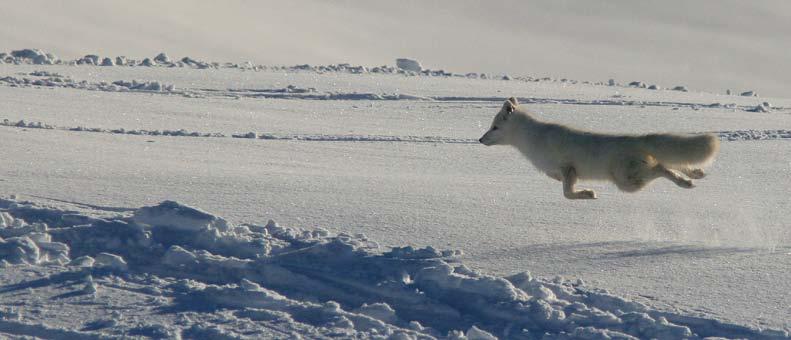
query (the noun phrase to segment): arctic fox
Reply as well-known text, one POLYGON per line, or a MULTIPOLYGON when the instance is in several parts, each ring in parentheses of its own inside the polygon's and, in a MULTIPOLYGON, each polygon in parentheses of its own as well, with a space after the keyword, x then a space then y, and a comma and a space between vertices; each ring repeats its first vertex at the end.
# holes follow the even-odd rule
POLYGON ((512 97, 507 100, 494 118, 490 128, 478 141, 485 145, 513 145, 539 169, 550 177, 563 182, 563 195, 569 199, 596 199, 596 193, 592 190, 575 190, 577 179, 610 180, 623 192, 636 192, 658 177, 665 177, 684 189, 694 187, 691 179, 701 179, 706 175, 700 167, 711 163, 719 148, 719 141, 715 136, 708 134, 687 136, 667 134, 629 135, 613 135, 585 132, 561 125, 539 121, 520 108, 516 99, 512 97))

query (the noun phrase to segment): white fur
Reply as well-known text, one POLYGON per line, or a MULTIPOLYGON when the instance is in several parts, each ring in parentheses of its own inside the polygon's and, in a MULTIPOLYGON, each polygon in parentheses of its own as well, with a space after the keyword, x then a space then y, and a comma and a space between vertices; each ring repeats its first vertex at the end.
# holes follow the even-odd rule
POLYGON ((519 108, 516 99, 509 98, 495 117, 489 130, 481 137, 480 142, 486 145, 513 145, 541 171, 553 178, 563 182, 564 196, 571 199, 596 198, 596 194, 591 190, 574 190, 577 179, 606 180, 612 181, 621 191, 632 192, 639 190, 655 178, 664 177, 685 188, 693 187, 692 181, 680 173, 694 179, 702 178, 705 174, 699 167, 712 161, 719 148, 718 138, 708 134, 687 136, 667 134, 631 135, 610 135, 581 131, 558 124, 541 122, 519 108))

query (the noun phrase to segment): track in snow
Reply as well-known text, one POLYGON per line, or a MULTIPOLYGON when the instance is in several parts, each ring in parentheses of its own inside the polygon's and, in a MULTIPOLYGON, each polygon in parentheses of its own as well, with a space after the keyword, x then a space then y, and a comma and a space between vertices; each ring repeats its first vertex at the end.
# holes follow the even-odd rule
MULTIPOLYGON (((26 122, 22 120, 16 122, 5 119, 0 122, 0 126, 24 129, 40 129, 79 132, 86 132, 110 134, 119 134, 149 136, 198 137, 209 138, 232 138, 270 140, 286 140, 316 142, 396 142, 450 144, 479 144, 478 139, 466 138, 455 138, 436 136, 400 136, 378 135, 341 135, 319 134, 279 134, 250 132, 233 134, 228 135, 223 133, 180 130, 149 130, 135 129, 129 130, 121 128, 117 129, 93 128, 79 126, 75 127, 55 126, 40 122, 26 122)), ((777 130, 739 130, 704 132, 715 134, 723 141, 785 140, 791 140, 791 130, 781 129, 777 130)))
MULTIPOLYGON (((315 100, 376 101, 394 101, 398 100, 452 102, 484 102, 499 103, 503 101, 503 97, 489 96, 423 96, 401 93, 363 93, 319 92, 314 88, 302 88, 290 85, 282 88, 244 89, 177 88, 173 85, 157 81, 132 81, 118 80, 111 83, 103 82, 76 81, 68 77, 43 71, 29 73, 29 77, 20 77, 8 76, 0 78, 0 85, 12 87, 47 88, 64 88, 93 91, 155 94, 162 95, 176 95, 191 98, 230 98, 315 100)), ((780 107, 772 107, 767 103, 757 105, 739 105, 731 103, 712 103, 706 104, 682 102, 632 100, 615 98, 590 100, 556 98, 516 97, 521 103, 532 104, 600 105, 617 106, 640 106, 686 108, 697 110, 706 108, 711 109, 729 109, 750 112, 786 111, 790 108, 780 107)))

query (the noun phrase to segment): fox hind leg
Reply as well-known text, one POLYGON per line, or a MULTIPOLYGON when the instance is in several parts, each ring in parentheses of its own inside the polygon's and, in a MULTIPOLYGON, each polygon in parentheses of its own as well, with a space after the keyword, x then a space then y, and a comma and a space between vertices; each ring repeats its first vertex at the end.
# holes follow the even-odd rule
POLYGON ((692 168, 686 167, 678 170, 682 172, 682 173, 692 179, 700 179, 705 177, 706 175, 703 169, 699 168, 692 168))
POLYGON ((691 180, 657 162, 652 156, 646 155, 632 155, 623 158, 615 164, 612 170, 612 174, 613 180, 618 188, 625 192, 635 192, 641 189, 656 178, 663 177, 673 182, 678 186, 684 188, 692 188, 694 186, 691 180))
MULTIPOLYGON (((678 186, 684 188, 692 188, 695 186, 690 179, 685 178, 671 169, 669 169, 661 164, 657 164, 654 169, 659 175, 668 179, 674 182, 678 186)), ((688 173, 684 171, 685 175, 688 173)), ((689 177, 696 178, 691 176, 689 177)))

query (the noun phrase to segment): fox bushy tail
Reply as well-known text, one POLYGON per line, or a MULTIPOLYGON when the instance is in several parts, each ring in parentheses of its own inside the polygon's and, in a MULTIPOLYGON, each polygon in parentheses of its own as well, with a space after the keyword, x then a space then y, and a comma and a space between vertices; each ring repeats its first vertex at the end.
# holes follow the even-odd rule
POLYGON ((660 162, 665 165, 677 165, 681 166, 692 165, 707 165, 712 162, 719 149, 719 139, 713 135, 709 134, 692 135, 686 136, 682 135, 664 134, 650 134, 642 137, 644 149, 660 162))

